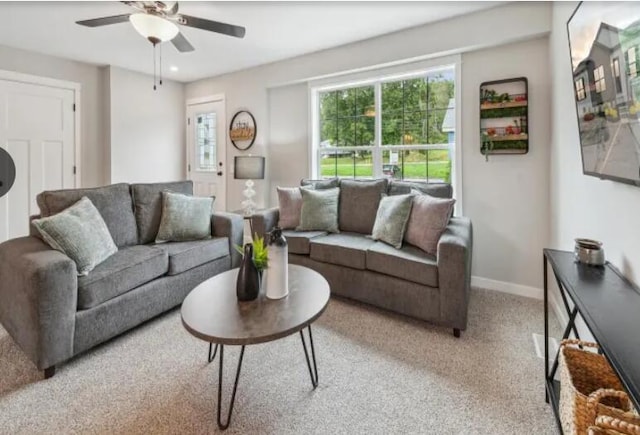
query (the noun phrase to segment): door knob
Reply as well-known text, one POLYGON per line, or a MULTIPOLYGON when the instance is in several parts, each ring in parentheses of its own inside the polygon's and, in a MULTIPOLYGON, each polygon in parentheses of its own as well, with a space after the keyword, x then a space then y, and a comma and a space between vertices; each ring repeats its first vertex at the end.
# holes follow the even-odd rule
POLYGON ((218 171, 217 174, 218 176, 222 176, 223 174, 223 172, 222 171, 218 171))

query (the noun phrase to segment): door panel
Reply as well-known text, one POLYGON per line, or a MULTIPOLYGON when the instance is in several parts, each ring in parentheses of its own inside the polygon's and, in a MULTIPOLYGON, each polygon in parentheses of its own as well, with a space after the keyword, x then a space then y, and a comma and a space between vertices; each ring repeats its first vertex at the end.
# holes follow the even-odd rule
POLYGON ((36 201, 36 195, 45 190, 76 187, 74 171, 75 157, 75 116, 73 110, 75 95, 74 90, 0 80, 0 146, 10 154, 16 166, 16 180, 11 190, 4 196, 0 198, 0 242, 8 239, 28 235, 29 216, 40 213, 36 201))
POLYGON ((214 206, 216 211, 224 211, 226 207, 226 187, 225 183, 226 163, 226 141, 225 118, 225 106, 223 101, 216 101, 206 103, 187 106, 188 127, 187 134, 187 144, 188 178, 194 182, 194 196, 216 196, 214 206))

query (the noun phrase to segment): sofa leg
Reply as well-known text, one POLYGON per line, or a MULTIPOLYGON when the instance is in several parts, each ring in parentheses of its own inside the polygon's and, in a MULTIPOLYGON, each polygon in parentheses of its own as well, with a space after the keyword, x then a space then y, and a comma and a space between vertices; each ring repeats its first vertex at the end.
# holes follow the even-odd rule
POLYGON ((44 372, 44 378, 47 379, 48 379, 54 376, 55 374, 55 366, 51 366, 51 367, 45 369, 44 372))
POLYGON ((460 338, 461 333, 460 329, 456 328, 455 329, 454 327, 453 332, 454 337, 459 338, 460 338))

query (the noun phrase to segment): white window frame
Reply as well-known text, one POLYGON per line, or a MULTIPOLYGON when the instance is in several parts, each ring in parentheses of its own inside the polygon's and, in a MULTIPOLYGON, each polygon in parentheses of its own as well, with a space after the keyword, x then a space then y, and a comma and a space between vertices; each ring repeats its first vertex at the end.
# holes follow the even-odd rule
POLYGON ((606 91, 606 82, 604 72, 604 65, 600 65, 594 69, 594 79, 595 89, 596 93, 601 93, 605 91, 606 91))
POLYGON ((309 120, 310 124, 309 147, 309 173, 312 178, 320 178, 319 168, 321 155, 331 151, 372 151, 373 178, 383 178, 382 156, 384 151, 393 150, 399 151, 408 149, 415 150, 434 150, 451 149, 451 182, 456 200, 456 214, 462 214, 462 166, 460 145, 462 141, 461 116, 461 59, 459 55, 445 57, 384 68, 372 69, 362 72, 343 75, 309 82, 309 120), (456 117, 455 128, 455 143, 412 145, 381 145, 381 110, 382 100, 381 85, 384 83, 423 77, 430 73, 453 68, 455 72, 454 87, 455 113, 456 117), (360 146, 320 148, 320 104, 319 93, 370 85, 374 85, 375 105, 375 123, 374 146, 360 146))

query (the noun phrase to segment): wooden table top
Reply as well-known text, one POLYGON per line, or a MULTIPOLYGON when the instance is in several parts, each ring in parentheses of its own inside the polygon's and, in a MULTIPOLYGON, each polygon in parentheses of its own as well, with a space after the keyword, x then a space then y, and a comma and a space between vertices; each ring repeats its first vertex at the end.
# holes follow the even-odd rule
POLYGON ((330 291, 328 281, 318 273, 308 268, 296 265, 289 265, 289 296, 278 300, 267 299, 262 292, 256 300, 247 302, 238 302, 236 294, 236 282, 238 269, 234 269, 215 276, 203 282, 189 293, 182 304, 181 312, 183 325, 193 335, 208 342, 229 345, 246 345, 262 343, 275 340, 299 331, 313 322, 323 313, 329 301, 330 291))

